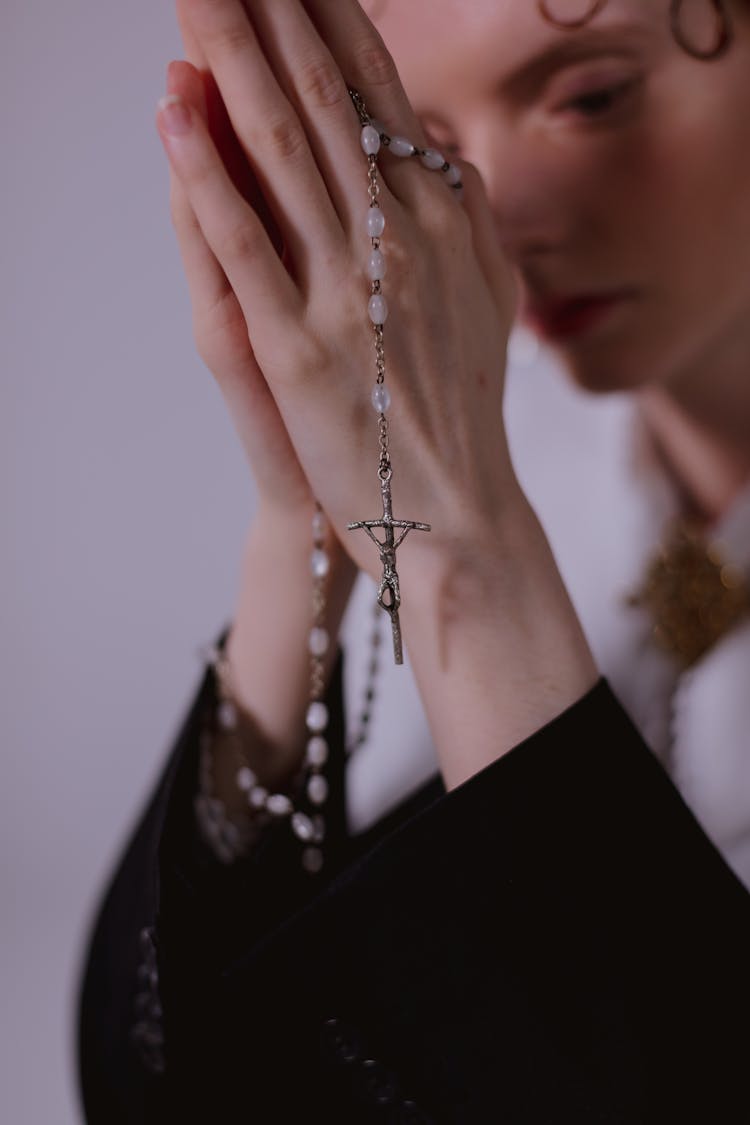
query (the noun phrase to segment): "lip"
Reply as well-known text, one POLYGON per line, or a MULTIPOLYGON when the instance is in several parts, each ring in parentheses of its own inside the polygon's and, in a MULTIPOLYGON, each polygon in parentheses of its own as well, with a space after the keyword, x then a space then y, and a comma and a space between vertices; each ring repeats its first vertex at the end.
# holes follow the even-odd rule
POLYGON ((632 295, 632 290, 622 290, 613 292, 596 294, 584 294, 551 300, 540 300, 528 299, 522 310, 521 319, 537 332, 550 339, 567 339, 581 335, 600 323, 617 307, 632 295))

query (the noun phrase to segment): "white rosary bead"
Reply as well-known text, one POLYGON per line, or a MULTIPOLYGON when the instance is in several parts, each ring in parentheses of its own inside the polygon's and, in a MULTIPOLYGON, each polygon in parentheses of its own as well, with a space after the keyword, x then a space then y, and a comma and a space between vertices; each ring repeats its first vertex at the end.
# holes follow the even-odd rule
POLYGON ((383 325, 387 319, 388 313, 388 307, 385 297, 381 294, 373 294, 370 298, 368 304, 368 310, 370 318, 374 325, 383 325))
POLYGON ((451 164, 444 174, 446 182, 451 186, 455 186, 461 182, 461 170, 455 165, 451 164))
POLYGON ((384 413, 389 409, 391 402, 391 398, 389 390, 382 384, 376 384, 372 391, 371 399, 373 406, 378 413, 384 413))
POLYGON ((266 810, 275 816, 281 817, 289 815, 292 811, 292 803, 287 795, 280 793, 275 793, 267 797, 266 804, 266 810))
POLYGON ((322 731, 327 727, 329 715, 327 705, 321 701, 314 701, 309 704, 307 711, 306 720, 307 728, 311 731, 317 733, 322 731))
POLYGON ((373 249, 370 255, 367 269, 370 280, 374 281, 381 280, 385 277, 387 270, 385 256, 379 249, 373 249))
POLYGON ((327 630, 320 626, 315 626, 310 631, 308 642, 309 652, 314 656, 321 657, 328 651, 329 645, 329 634, 327 630))
POLYGON ((313 815, 312 819, 313 821, 314 836, 313 838, 315 843, 322 843, 325 838, 325 819, 322 814, 318 813, 313 815))
POLYGON ((376 238, 381 236, 385 227, 385 218, 381 208, 378 206, 372 206, 368 209, 367 216, 367 229, 369 237, 376 238))
POLYGON ((326 763, 329 753, 329 749, 328 744, 323 736, 317 735, 308 740, 306 751, 306 760, 307 764, 318 767, 322 767, 326 763))
POLYGON ((410 157, 415 154, 416 149, 412 142, 405 137, 397 136, 391 138, 388 148, 390 152, 399 157, 410 157))
POLYGON ((424 150, 420 157, 421 162, 428 170, 438 170, 445 164, 445 160, 442 154, 437 150, 428 148, 424 150))
POLYGON ((377 154, 380 148, 381 144, 380 136, 376 128, 372 124, 363 126, 361 133, 361 144, 364 151, 368 156, 377 154))
POLYGON ((310 817, 303 813, 298 811, 293 814, 291 820, 292 828, 297 838, 305 842, 312 841, 315 835, 315 831, 313 823, 310 817))
POLYGON ((205 814, 209 822, 216 826, 220 821, 223 810, 223 803, 218 799, 214 797, 207 797, 203 805, 205 814))
POLYGON ((230 821, 226 821, 221 825, 220 836, 220 840, 231 853, 227 857, 227 861, 231 861, 234 857, 234 852, 239 844, 239 829, 230 821))
POLYGON ((319 540, 324 538, 326 527, 326 519, 325 514, 321 511, 316 510, 312 517, 312 531, 314 539, 319 540))
POLYGON ((314 577, 319 578, 324 578, 327 574, 329 570, 330 562, 328 555, 322 548, 315 548, 311 554, 311 570, 314 577))
POLYGON ((219 705, 217 712, 218 725, 224 730, 233 730, 237 724, 237 710, 233 702, 229 700, 224 700, 219 705))
POLYGON ((246 793, 250 791, 257 782, 257 778, 254 772, 248 766, 243 766, 238 771, 236 775, 236 782, 239 789, 246 793))
POLYGON ((255 809, 260 809, 264 807, 268 796, 268 792, 266 788, 261 786, 254 786, 247 795, 247 801, 250 806, 255 809))
POLYGON ((307 793, 311 802, 317 805, 321 805, 325 802, 328 795, 328 783, 325 777, 320 774, 314 774, 309 778, 307 786, 307 793))

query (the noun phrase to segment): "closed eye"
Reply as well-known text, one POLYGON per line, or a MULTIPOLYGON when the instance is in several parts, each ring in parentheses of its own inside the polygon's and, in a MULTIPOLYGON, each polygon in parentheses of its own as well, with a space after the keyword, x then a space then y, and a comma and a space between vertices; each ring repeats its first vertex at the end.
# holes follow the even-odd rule
POLYGON ((604 117, 621 107, 627 97, 633 90, 636 84, 629 80, 614 86, 603 87, 589 91, 575 97, 564 103, 561 108, 565 110, 571 110, 582 118, 593 119, 604 117))

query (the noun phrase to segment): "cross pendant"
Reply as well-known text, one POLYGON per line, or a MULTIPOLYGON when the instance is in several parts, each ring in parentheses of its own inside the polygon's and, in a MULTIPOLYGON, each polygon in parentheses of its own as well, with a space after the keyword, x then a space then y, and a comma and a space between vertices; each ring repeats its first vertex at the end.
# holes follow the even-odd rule
POLYGON ((379 556, 384 569, 378 592, 377 600, 382 609, 388 613, 391 619, 395 664, 403 664, 402 640, 398 610, 401 602, 398 576, 396 568, 396 551, 410 530, 431 531, 431 524, 394 519, 392 512, 391 477, 393 472, 389 466, 384 472, 381 468, 378 472, 380 482, 383 506, 382 518, 374 520, 350 522, 347 526, 348 531, 363 528, 378 548, 379 556), (384 540, 378 539, 372 529, 381 526, 384 530, 384 540), (394 535, 394 528, 403 529, 397 539, 394 535))

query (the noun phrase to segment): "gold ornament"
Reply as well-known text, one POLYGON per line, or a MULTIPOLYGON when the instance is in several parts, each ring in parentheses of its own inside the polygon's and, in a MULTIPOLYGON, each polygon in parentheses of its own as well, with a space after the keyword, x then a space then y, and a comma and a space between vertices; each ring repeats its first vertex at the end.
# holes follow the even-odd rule
POLYGON ((750 585, 744 575, 727 561, 720 543, 708 541, 697 524, 683 517, 673 521, 662 546, 649 565, 642 588, 626 598, 626 604, 647 608, 654 619, 653 637, 659 646, 673 654, 685 668, 694 663, 750 611, 750 585))

